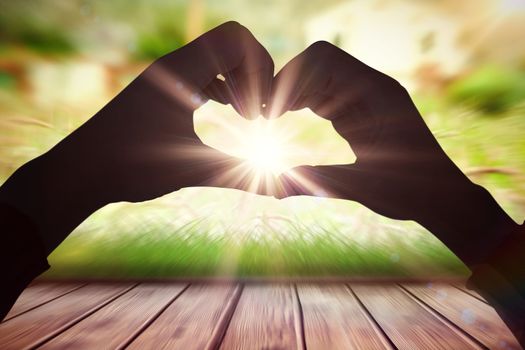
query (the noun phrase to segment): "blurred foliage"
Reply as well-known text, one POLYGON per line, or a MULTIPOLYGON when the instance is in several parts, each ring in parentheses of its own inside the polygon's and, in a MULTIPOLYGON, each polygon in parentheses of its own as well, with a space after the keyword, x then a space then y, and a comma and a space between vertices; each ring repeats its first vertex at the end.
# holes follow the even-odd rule
POLYGON ((448 92, 449 98, 456 103, 467 104, 486 113, 493 114, 503 112, 523 102, 525 94, 525 70, 520 70, 516 68, 492 65, 486 65, 479 68, 462 78, 457 80, 449 87, 448 92))
POLYGON ((72 25, 68 22, 52 13, 42 2, 18 1, 2 1, 0 4, 0 41, 5 44, 8 43, 20 45, 36 52, 62 54, 71 53, 75 51, 75 46, 72 38, 67 34, 71 34, 66 28, 72 25))
MULTIPOLYGON (((185 15, 187 11, 184 7, 178 5, 171 8, 153 12, 148 25, 141 21, 135 26, 136 34, 135 46, 131 50, 133 57, 139 60, 153 60, 158 58, 181 47, 188 42, 186 30, 187 24, 187 20, 185 15)), ((203 28, 211 28, 220 24, 221 20, 207 14, 203 24, 203 28)))
POLYGON ((11 74, 10 74, 7 72, 0 71, 0 88, 9 89, 11 89, 15 87, 16 83, 16 78, 11 74))
POLYGON ((172 22, 163 25, 161 24, 157 25, 152 32, 144 33, 146 32, 141 32, 138 36, 135 49, 134 50, 136 59, 156 59, 184 45, 184 37, 180 30, 175 29, 172 22))
MULTIPOLYGON (((171 1, 158 1, 136 0, 131 2, 124 0, 117 0, 109 2, 97 0, 73 0, 66 2, 59 0, 23 0, 15 2, 0 1, 0 41, 2 45, 11 44, 17 45, 36 52, 46 54, 69 54, 73 53, 86 44, 78 34, 83 31, 95 33, 98 25, 103 32, 105 27, 115 25, 130 28, 132 33, 127 47, 134 58, 141 60, 148 60, 155 59, 184 45, 187 41, 186 24, 188 2, 179 0, 171 1)), ((203 28, 210 28, 219 24, 223 21, 215 15, 206 13, 203 19, 203 28)), ((111 38, 98 38, 103 43, 111 38)))

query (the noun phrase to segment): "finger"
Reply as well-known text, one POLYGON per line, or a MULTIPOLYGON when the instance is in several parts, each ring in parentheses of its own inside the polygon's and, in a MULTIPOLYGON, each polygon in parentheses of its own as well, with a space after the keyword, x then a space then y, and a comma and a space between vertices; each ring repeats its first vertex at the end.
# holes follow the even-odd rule
POLYGON ((392 79, 374 70, 345 52, 330 44, 321 42, 314 44, 288 63, 276 76, 270 109, 273 116, 278 116, 284 112, 308 107, 318 115, 331 121, 336 131, 351 144, 354 152, 359 158, 367 157, 372 153, 379 137, 389 130, 397 129, 402 124, 397 117, 403 113, 395 113, 391 107, 404 103, 405 99, 399 95, 400 86, 392 79))
POLYGON ((266 194, 265 187, 258 181, 254 181, 256 174, 254 169, 246 165, 246 162, 242 159, 231 156, 199 142, 191 142, 170 152, 171 159, 168 165, 166 161, 160 168, 159 177, 155 184, 171 181, 172 184, 177 184, 178 188, 189 187, 215 187, 235 189, 241 190, 253 193, 266 194), (165 178, 167 181, 160 181, 165 178), (165 171, 171 168, 171 171, 165 171))
POLYGON ((226 78, 225 85, 218 85, 224 90, 229 89, 229 93, 223 92, 224 96, 233 95, 230 102, 237 109, 244 112, 243 115, 248 116, 248 112, 258 115, 261 113, 260 108, 268 99, 274 71, 274 64, 272 58, 266 50, 246 28, 235 22, 228 22, 204 34, 182 48, 160 59, 161 64, 168 66, 180 73, 181 78, 190 83, 194 89, 203 90, 221 74, 226 78))
POLYGON ((299 109, 302 104, 306 103, 303 97, 310 96, 316 96, 319 91, 326 89, 330 81, 332 73, 330 66, 323 64, 324 56, 329 56, 330 53, 324 48, 317 50, 312 49, 314 44, 295 57, 282 68, 274 78, 272 88, 270 102, 267 112, 271 117, 277 117, 289 110, 299 109))
MULTIPOLYGON (((402 174, 395 172, 385 172, 378 169, 368 168, 355 164, 354 165, 316 166, 304 166, 293 168, 293 184, 287 186, 288 192, 281 196, 282 198, 292 196, 303 195, 351 200, 359 203, 377 213, 391 218, 404 220, 411 219, 414 206, 424 207, 427 196, 416 193, 414 197, 412 180, 404 179, 406 174, 402 174)), ((279 181, 290 181, 290 174, 284 179, 279 181)))
MULTIPOLYGON (((161 151, 157 146, 155 153, 149 152, 144 152, 144 156, 139 156, 137 161, 141 163, 140 170, 134 176, 139 176, 141 181, 136 181, 132 183, 147 183, 144 189, 148 191, 146 198, 152 198, 187 187, 208 186, 243 189, 244 180, 241 171, 242 160, 220 152, 195 140, 188 140, 188 142, 178 144, 177 149, 164 147, 165 151, 161 151)), ((141 191, 140 187, 134 191, 141 191)))
POLYGON ((219 79, 214 79, 208 86, 203 89, 203 94, 208 98, 223 104, 229 104, 231 100, 231 97, 229 93, 228 94, 229 90, 226 85, 223 81, 219 79))
POLYGON ((177 178, 177 183, 182 183, 181 187, 198 186, 206 186, 235 189, 266 196, 283 197, 284 189, 282 185, 273 173, 265 173, 255 169, 243 159, 237 158, 221 152, 211 147, 201 144, 196 146, 194 151, 187 149, 184 154, 186 160, 177 159, 178 164, 184 164, 178 172, 178 174, 185 173, 184 182, 177 178))
POLYGON ((373 82, 383 75, 337 47, 327 42, 321 41, 313 44, 289 62, 279 71, 274 80, 271 99, 271 113, 277 116, 289 110, 294 110, 309 107, 313 109, 319 107, 328 108, 327 113, 320 116, 330 119, 334 119, 341 112, 333 107, 343 107, 343 106, 357 100, 372 90, 373 82))
POLYGON ((268 102, 274 71, 274 64, 268 52, 252 37, 242 38, 243 41, 238 45, 249 48, 243 60, 240 65, 225 75, 225 83, 229 87, 232 98, 231 104, 238 110, 240 114, 249 119, 254 119, 263 114, 265 106, 268 102))

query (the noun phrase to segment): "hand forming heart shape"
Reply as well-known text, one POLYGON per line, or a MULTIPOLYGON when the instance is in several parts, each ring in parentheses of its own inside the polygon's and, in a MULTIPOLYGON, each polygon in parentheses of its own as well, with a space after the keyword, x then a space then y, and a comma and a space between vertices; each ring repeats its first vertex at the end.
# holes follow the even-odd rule
MULTIPOLYGON (((274 77, 274 64, 269 54, 247 29, 234 22, 228 22, 206 33, 187 45, 157 60, 96 115, 45 154, 22 167, 8 182, 0 196, 31 218, 45 235, 49 250, 57 245, 67 233, 96 209, 115 201, 144 201, 185 187, 198 186, 231 187, 280 197, 323 194, 333 197, 358 201, 376 212, 394 218, 415 220, 432 231, 451 231, 449 226, 474 235, 505 216, 491 197, 482 189, 472 184, 445 154, 425 124, 406 91, 393 79, 369 67, 340 49, 326 42, 316 42, 290 61, 274 77), (253 178, 261 175, 243 165, 243 160, 232 157, 202 143, 194 129, 193 112, 210 98, 233 106, 242 116, 252 119, 262 114, 268 118, 277 118, 286 112, 309 108, 319 116, 330 121, 337 132, 350 144, 357 158, 353 165, 299 166, 274 179, 265 177, 254 183, 253 178), (480 205, 472 207, 473 197, 480 205), (496 220, 490 213, 499 212, 496 220), (35 196, 43 200, 32 201, 35 196), (48 220, 58 217, 63 220, 48 220)), ((474 237, 450 237, 441 239, 453 250, 474 237)))

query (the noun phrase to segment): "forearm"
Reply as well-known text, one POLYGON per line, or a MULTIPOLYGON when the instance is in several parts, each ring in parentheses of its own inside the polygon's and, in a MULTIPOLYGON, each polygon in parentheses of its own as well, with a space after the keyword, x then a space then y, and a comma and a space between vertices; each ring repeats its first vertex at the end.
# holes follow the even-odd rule
POLYGON ((88 216, 96 207, 93 202, 86 201, 81 195, 77 200, 75 196, 80 194, 74 187, 66 166, 55 166, 48 155, 44 155, 29 162, 17 170, 0 188, 0 222, 2 226, 0 237, 0 276, 2 288, 0 288, 0 320, 3 319, 20 294, 32 280, 49 268, 46 257, 67 237, 70 232, 88 216))
POLYGON ((437 183, 436 188, 440 189, 433 198, 429 200, 429 209, 421 210, 422 214, 416 220, 436 236, 469 267, 484 263, 493 252, 495 248, 504 242, 510 234, 516 230, 519 226, 500 206, 486 189, 473 183, 466 178, 455 181, 450 181, 442 188, 437 183))
POLYGON ((68 171, 68 164, 53 162, 52 154, 48 153, 27 163, 18 169, 0 188, 0 202, 14 209, 29 219, 34 224, 36 234, 44 246, 45 254, 49 255, 79 224, 95 211, 104 205, 102 198, 89 189, 89 184, 84 183, 80 184, 75 182, 75 177, 72 171, 68 171))

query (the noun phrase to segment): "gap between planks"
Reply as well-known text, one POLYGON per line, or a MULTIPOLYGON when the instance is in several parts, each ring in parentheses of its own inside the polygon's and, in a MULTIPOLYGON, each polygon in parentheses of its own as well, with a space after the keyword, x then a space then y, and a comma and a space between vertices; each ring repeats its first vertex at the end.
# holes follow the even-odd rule
POLYGON ((307 350, 306 345, 306 340, 304 320, 304 314, 297 287, 297 284, 293 284, 292 286, 294 294, 294 312, 298 315, 294 318, 297 337, 299 343, 299 347, 303 350, 307 350))
POLYGON ((206 349, 211 349, 218 350, 221 346, 228 328, 235 312, 241 296, 244 289, 244 284, 237 284, 233 293, 233 297, 229 301, 226 308, 225 312, 221 315, 221 319, 219 321, 220 326, 216 330, 212 336, 210 341, 206 349))
POLYGON ((136 330, 130 337, 123 342, 121 346, 117 347, 118 350, 125 349, 130 344, 146 329, 176 300, 188 289, 190 285, 188 284, 183 287, 180 291, 173 296, 173 298, 169 301, 153 315, 145 321, 143 325, 136 330))
POLYGON ((372 314, 353 290, 350 285, 346 284, 345 286, 354 297, 363 312, 377 332, 382 336, 384 342, 393 349, 397 350, 398 348, 390 338, 387 334, 383 328, 372 314))
POLYGON ((128 292, 139 285, 137 284, 132 285, 101 303, 93 307, 75 319, 51 333, 47 336, 35 342, 27 347, 29 349, 36 349, 52 339, 75 325, 104 307, 128 292))
POLYGON ((454 284, 455 283, 451 284, 449 284, 453 287, 474 298, 488 305, 490 305, 482 296, 473 291, 469 290, 466 286, 454 284))
POLYGON ((9 315, 13 312, 14 308, 8 313, 7 317, 3 319, 0 323, 2 323, 7 321, 16 317, 18 317, 28 312, 44 305, 55 300, 60 298, 81 288, 85 287, 89 283, 85 283, 72 287, 69 289, 60 293, 58 293, 54 296, 46 299, 41 302, 35 304, 35 305, 16 313, 9 315))
POLYGON ((447 326, 453 331, 461 336, 474 343, 482 349, 490 350, 480 341, 452 321, 444 315, 432 307, 402 285, 398 284, 396 285, 416 303, 426 310, 438 319, 447 326))
POLYGON ((235 310, 243 288, 243 285, 230 283, 210 284, 197 283, 188 285, 186 289, 173 301, 164 307, 147 326, 136 332, 132 339, 119 348, 141 349, 145 347, 166 348, 188 348, 189 344, 194 341, 200 344, 196 348, 210 350, 219 348, 235 310), (206 307, 207 298, 216 297, 216 292, 223 293, 220 300, 224 303, 216 322, 209 324, 213 319, 212 314, 217 311, 221 303, 217 303, 217 300, 210 300, 214 306, 212 306, 213 312, 206 307), (194 339, 192 334, 197 328, 201 328, 199 339, 194 339), (213 329, 209 337, 202 336, 211 329, 213 329), (187 321, 193 322, 193 326, 188 326, 187 321), (171 329, 165 328, 168 324, 171 329), (179 334, 173 338, 173 334, 179 334))

